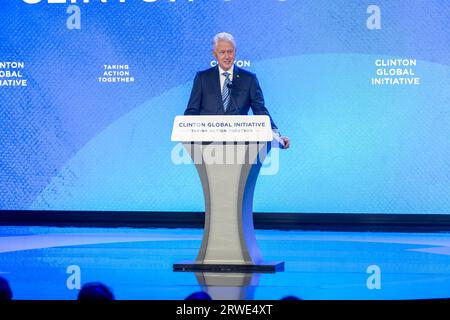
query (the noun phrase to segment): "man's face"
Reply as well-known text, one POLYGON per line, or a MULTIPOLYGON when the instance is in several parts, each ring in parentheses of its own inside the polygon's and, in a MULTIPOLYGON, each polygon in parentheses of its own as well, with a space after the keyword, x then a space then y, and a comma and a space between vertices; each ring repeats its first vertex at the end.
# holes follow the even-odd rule
POLYGON ((217 60, 219 65, 224 71, 228 71, 233 65, 234 64, 235 56, 236 51, 235 48, 231 42, 227 41, 219 40, 216 47, 213 51, 213 54, 217 60))

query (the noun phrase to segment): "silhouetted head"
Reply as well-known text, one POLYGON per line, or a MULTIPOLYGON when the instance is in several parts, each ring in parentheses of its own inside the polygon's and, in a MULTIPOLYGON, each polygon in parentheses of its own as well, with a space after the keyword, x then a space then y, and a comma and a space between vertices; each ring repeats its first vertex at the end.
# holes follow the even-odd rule
POLYGON ((185 300, 212 300, 211 296, 207 293, 202 291, 197 291, 199 292, 195 292, 186 297, 185 300))
POLYGON ((0 277, 0 300, 12 300, 12 298, 13 294, 8 281, 2 277, 0 277))
POLYGON ((89 282, 91 283, 86 283, 81 289, 78 295, 78 300, 82 301, 91 300, 115 300, 114 294, 112 292, 107 286, 99 282, 89 282))
POLYGON ((303 300, 293 295, 289 295, 287 296, 286 296, 280 299, 281 300, 303 300))

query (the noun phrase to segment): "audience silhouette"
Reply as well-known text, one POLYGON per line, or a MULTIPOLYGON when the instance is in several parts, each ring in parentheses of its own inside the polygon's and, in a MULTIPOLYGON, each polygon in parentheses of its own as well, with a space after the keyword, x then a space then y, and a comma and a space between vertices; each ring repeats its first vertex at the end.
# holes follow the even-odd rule
POLYGON ((212 300, 212 297, 207 293, 203 291, 197 291, 199 292, 195 292, 186 297, 185 300, 212 300))
POLYGON ((294 295, 288 295, 283 297, 279 300, 303 300, 294 295))
POLYGON ((0 278, 0 300, 12 300, 13 294, 8 281, 5 278, 1 277, 0 278))
MULTIPOLYGON (((104 284, 100 282, 89 282, 84 284, 78 294, 77 300, 82 301, 100 301, 115 300, 115 296, 110 288, 104 284)), ((10 286, 8 281, 4 278, 0 276, 0 300, 12 300, 13 294, 10 286)), ((184 300, 213 300, 211 296, 207 292, 203 291, 198 291, 192 293, 187 296, 184 300)), ((281 298, 280 300, 303 300, 295 295, 288 295, 281 298)))
POLYGON ((83 285, 78 295, 78 301, 86 301, 93 300, 100 301, 115 300, 115 297, 111 289, 102 283, 98 282, 90 282, 83 285))

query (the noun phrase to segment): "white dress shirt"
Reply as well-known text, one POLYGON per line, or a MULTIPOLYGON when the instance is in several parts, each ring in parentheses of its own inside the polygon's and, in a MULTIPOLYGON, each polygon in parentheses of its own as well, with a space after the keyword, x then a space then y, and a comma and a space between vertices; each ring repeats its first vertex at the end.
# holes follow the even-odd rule
MULTIPOLYGON (((223 90, 223 88, 226 77, 222 74, 225 72, 219 65, 218 69, 219 69, 220 83, 221 93, 223 90)), ((230 75, 229 76, 230 81, 232 82, 233 80, 233 71, 234 67, 232 67, 227 71, 230 75)))

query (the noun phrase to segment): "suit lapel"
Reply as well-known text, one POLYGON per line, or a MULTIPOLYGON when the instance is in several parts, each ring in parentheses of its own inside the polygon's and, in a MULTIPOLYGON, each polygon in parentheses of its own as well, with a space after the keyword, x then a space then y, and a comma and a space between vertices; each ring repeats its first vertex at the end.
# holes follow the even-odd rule
POLYGON ((239 83, 240 77, 239 73, 240 69, 236 66, 234 66, 233 73, 233 87, 234 85, 239 83))
POLYGON ((231 111, 239 113, 237 102, 237 93, 239 88, 240 82, 239 68, 236 66, 234 66, 232 84, 231 94, 230 97, 231 101, 231 105, 234 106, 233 110, 231 110, 231 111))

